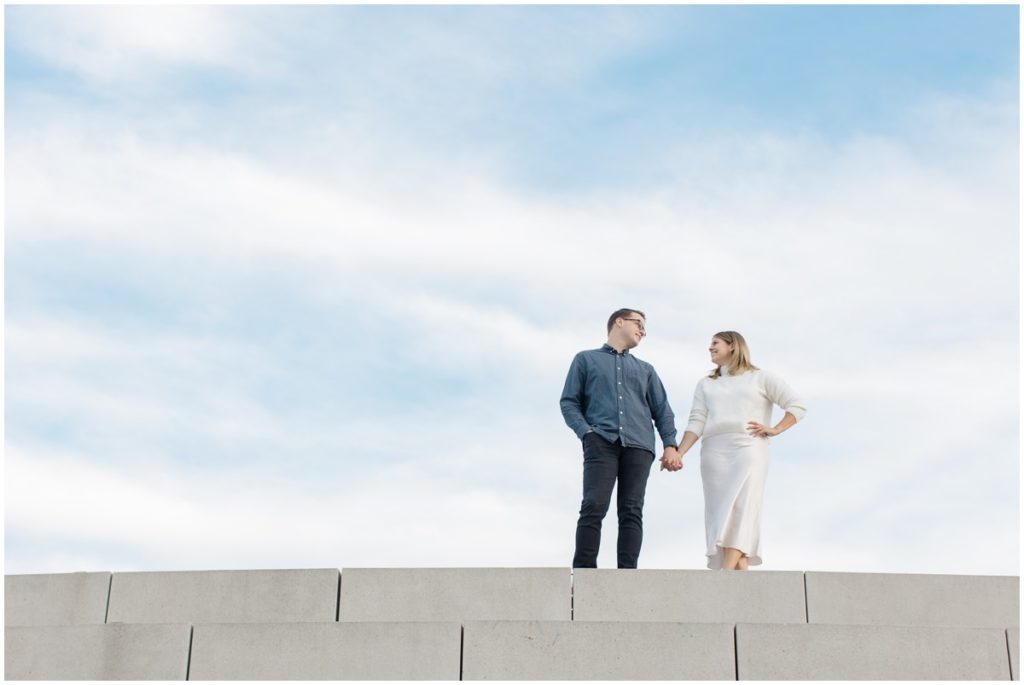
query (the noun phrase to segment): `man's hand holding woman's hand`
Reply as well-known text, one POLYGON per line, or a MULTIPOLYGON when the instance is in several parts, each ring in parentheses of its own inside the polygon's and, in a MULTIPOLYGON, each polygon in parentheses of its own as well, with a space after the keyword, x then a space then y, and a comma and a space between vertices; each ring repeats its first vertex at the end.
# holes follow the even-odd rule
POLYGON ((667 470, 670 472, 674 472, 683 469, 682 456, 676 448, 672 447, 666 447, 660 462, 660 470, 667 470))

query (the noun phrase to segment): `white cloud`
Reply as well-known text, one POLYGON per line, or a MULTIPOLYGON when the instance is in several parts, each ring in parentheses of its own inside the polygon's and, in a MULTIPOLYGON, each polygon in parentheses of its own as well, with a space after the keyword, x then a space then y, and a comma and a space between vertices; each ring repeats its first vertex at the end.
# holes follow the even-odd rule
MULTIPOLYGON (((8 264, 7 408, 33 419, 63 417, 104 440, 61 445, 19 423, 8 427, 7 531, 40 543, 8 557, 9 570, 69 570, 59 541, 85 541, 121 552, 75 559, 112 570, 257 566, 568 564, 579 493, 579 446, 562 424, 555 404, 572 353, 601 343, 604 319, 617 305, 646 308, 652 336, 637 352, 661 371, 682 427, 711 332, 738 327, 752 340, 756 362, 779 371, 811 399, 808 421, 776 442, 766 518, 769 568, 1016 573, 1017 521, 989 517, 1016 510, 1018 494, 999 487, 1018 478, 1011 430, 1016 424, 1016 346, 1018 203, 1015 175, 1016 111, 946 100, 914 113, 919 139, 865 137, 839 143, 766 134, 669 144, 663 154, 679 161, 670 180, 650 189, 553 199, 514 190, 480 170, 492 161, 463 165, 427 144, 389 143, 389 127, 339 128, 321 152, 335 168, 263 158, 198 138, 184 144, 158 121, 136 128, 106 113, 77 119, 48 111, 7 138, 7 234, 8 264), (294 303, 341 314, 353 305, 384 322, 376 339, 339 340, 337 355, 348 345, 471 381, 468 391, 439 389, 432 403, 337 417, 310 403, 283 417, 250 392, 253 379, 286 377, 292 360, 279 357, 262 332, 148 328, 143 320, 112 328, 89 309, 65 306, 37 294, 64 282, 37 266, 64 249, 80 250, 82 271, 106 260, 137 270, 182 308, 209 307, 214 319, 232 321, 234 299, 272 272, 287 277, 294 303), (168 434, 176 430, 207 447, 255 445, 280 456, 279 466, 180 453, 168 434), (385 173, 336 144, 365 134, 385 173)), ((139 13, 92 14, 78 26, 70 15, 35 48, 95 79, 142 77, 154 66, 191 63, 237 67, 239 30, 211 7, 195 29, 170 7, 164 23, 139 13)), ((681 475, 652 474, 644 559, 649 566, 702 567, 703 536, 697 453, 681 475)), ((517 66, 499 62, 479 66, 482 81, 517 66)), ((614 551, 614 513, 606 520, 605 565, 614 551)), ((575 79, 581 68, 554 56, 553 69, 575 79)))
MULTIPOLYGON (((749 159, 732 170, 713 167, 697 190, 685 185, 565 204, 507 193, 485 180, 438 175, 429 182, 436 195, 428 198, 416 192, 417 179, 382 184, 388 192, 366 193, 363 187, 335 186, 249 158, 199 147, 173 148, 128 135, 101 141, 93 134, 62 127, 10 141, 9 161, 23 171, 10 179, 9 226, 16 241, 101 236, 137 250, 201 251, 240 261, 288 255, 329 265, 345 278, 372 277, 389 268, 398 287, 405 280, 459 281, 468 276, 508 282, 535 301, 565 283, 585 283, 596 301, 630 290, 663 300, 671 293, 678 306, 714 282, 728 314, 751 309, 749 294, 768 288, 787 301, 784 310, 792 316, 826 323, 860 315, 879 325, 904 319, 904 310, 936 311, 941 304, 946 321, 977 311, 980 297, 988 308, 1012 299, 1014 255, 1002 247, 1016 215, 999 169, 1006 152, 992 151, 992 175, 936 172, 895 141, 859 140, 837 149, 772 139, 770 147, 795 160, 767 174, 749 159), (593 264, 623 238, 633 264, 605 267, 597 277, 593 264), (709 208, 701 194, 712 185, 717 201, 709 208), (660 257, 661 268, 651 268, 650 251, 660 257)), ((702 161, 721 140, 688 151, 702 161)))
MULTIPOLYGON (((9 446, 7 452, 7 527, 22 536, 113 547, 131 547, 141 557, 165 569, 303 566, 308 567, 356 565, 519 565, 524 558, 558 564, 563 551, 563 533, 546 525, 562 515, 519 495, 482 487, 452 489, 441 481, 403 472, 381 473, 376 487, 363 491, 347 489, 339 482, 337 494, 303 493, 271 483, 250 483, 244 471, 218 476, 191 476, 167 470, 149 470, 132 476, 81 461, 73 456, 42 453, 9 446), (387 497, 382 499, 382 485, 386 485, 387 497)), ((38 567, 39 560, 8 559, 8 572, 58 570, 38 567)))
POLYGON ((230 8, 198 5, 176 6, 111 5, 107 6, 72 6, 19 8, 14 15, 20 30, 12 35, 14 44, 48 62, 77 74, 101 87, 132 85, 140 86, 167 68, 186 66, 244 69, 246 21, 230 8))

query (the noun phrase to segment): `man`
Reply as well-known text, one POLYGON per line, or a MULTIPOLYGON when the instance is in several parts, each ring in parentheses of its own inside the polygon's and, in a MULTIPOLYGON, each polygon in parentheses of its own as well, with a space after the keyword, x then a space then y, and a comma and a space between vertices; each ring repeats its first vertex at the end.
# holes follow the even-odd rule
POLYGON ((584 459, 583 498, 577 526, 573 568, 596 568, 602 522, 609 507, 612 490, 618 480, 617 508, 619 528, 617 546, 618 568, 636 568, 642 541, 642 513, 646 486, 655 454, 654 422, 664 445, 663 464, 675 462, 677 458, 674 419, 663 385, 653 367, 629 353, 645 336, 645 315, 636 309, 619 309, 611 315, 607 323, 608 339, 601 348, 579 352, 572 361, 560 401, 561 410, 566 423, 582 441, 584 459))

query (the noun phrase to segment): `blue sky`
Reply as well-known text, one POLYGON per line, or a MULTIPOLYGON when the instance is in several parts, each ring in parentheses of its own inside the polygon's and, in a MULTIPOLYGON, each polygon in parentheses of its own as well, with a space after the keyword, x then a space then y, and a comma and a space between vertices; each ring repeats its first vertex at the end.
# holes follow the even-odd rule
MULTIPOLYGON (((557 397, 574 352, 603 343, 603 321, 620 305, 647 311, 650 335, 636 353, 660 369, 681 429, 714 331, 738 329, 751 341, 755 363, 779 373, 808 397, 809 419, 774 442, 765 513, 765 568, 955 573, 1019 573, 1019 140, 1018 7, 1008 6, 134 7, 5 7, 6 218, 6 572, 394 565, 569 565, 580 484, 580 448, 558 413, 557 397)), ((699 459, 695 450, 680 474, 651 474, 643 565, 703 568, 699 459)), ((614 518, 611 514, 602 558, 613 563, 614 518)))

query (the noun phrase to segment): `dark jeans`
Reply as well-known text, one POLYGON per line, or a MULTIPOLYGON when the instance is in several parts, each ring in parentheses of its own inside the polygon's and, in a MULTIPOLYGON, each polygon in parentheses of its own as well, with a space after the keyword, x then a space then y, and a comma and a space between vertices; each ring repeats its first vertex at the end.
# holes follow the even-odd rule
POLYGON ((576 533, 576 547, 573 563, 573 568, 596 568, 603 520, 609 508, 612 490, 618 479, 617 510, 619 527, 617 545, 618 568, 636 568, 643 537, 642 516, 646 486, 655 455, 641 448, 625 447, 619 442, 611 443, 596 433, 587 433, 583 439, 584 464, 583 497, 576 533))

